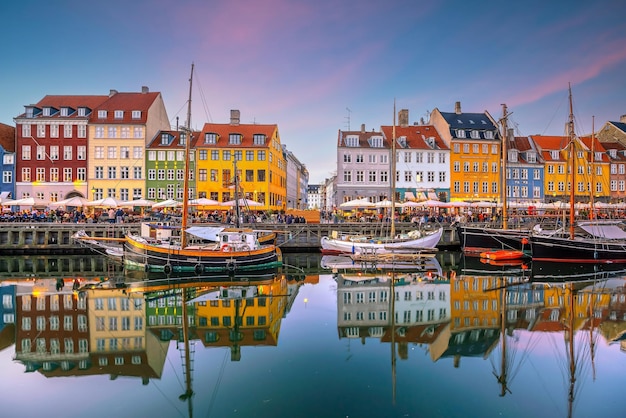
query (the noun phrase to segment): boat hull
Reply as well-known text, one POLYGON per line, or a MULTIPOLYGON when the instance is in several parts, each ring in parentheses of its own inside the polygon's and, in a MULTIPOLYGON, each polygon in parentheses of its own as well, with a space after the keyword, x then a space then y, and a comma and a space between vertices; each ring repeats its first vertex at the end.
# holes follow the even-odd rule
POLYGON ((323 254, 353 254, 370 253, 383 254, 401 251, 414 252, 435 248, 439 242, 443 233, 443 227, 438 229, 427 235, 415 239, 392 241, 385 241, 374 238, 365 240, 354 240, 348 237, 343 238, 336 238, 322 237, 320 241, 323 254))
POLYGON ((571 239, 564 237, 533 235, 530 240, 533 261, 549 261, 583 263, 622 263, 626 264, 626 242, 619 240, 614 242, 608 241, 602 241, 571 239))
POLYGON ((167 274, 174 272, 192 272, 198 274, 209 272, 232 272, 265 269, 282 265, 282 254, 279 248, 271 245, 262 246, 256 250, 227 252, 213 246, 206 248, 199 247, 182 249, 175 246, 153 244, 127 236, 124 251, 124 263, 127 268, 143 270, 149 272, 163 272, 167 274))
POLYGON ((468 225, 458 225, 457 230, 462 250, 466 253, 479 255, 483 252, 495 250, 513 250, 528 253, 530 249, 528 243, 530 231, 525 229, 514 229, 486 228, 468 225))

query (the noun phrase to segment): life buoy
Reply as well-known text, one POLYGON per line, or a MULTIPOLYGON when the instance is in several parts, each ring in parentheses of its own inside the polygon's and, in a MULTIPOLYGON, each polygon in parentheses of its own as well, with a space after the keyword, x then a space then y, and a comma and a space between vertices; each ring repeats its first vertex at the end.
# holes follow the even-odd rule
POLYGON ((203 273, 204 269, 202 265, 201 264, 197 264, 194 266, 194 270, 195 274, 199 275, 203 273))
POLYGON ((245 243, 241 248, 242 251, 250 251, 250 249, 249 245, 245 245, 245 243))
POLYGON ((169 275, 170 274, 172 273, 172 268, 171 264, 167 263, 169 264, 164 265, 163 269, 164 273, 169 275))
POLYGON ((230 252, 231 250, 231 249, 230 245, 226 244, 223 244, 221 247, 221 251, 226 252, 230 252))
POLYGON ((236 266, 234 261, 228 261, 226 265, 227 270, 234 273, 236 266))

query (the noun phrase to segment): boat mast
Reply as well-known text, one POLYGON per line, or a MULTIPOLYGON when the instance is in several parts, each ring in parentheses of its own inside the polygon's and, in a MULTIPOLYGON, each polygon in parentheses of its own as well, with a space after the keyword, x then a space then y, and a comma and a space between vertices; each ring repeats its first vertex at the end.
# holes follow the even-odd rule
POLYGON ((186 126, 184 129, 186 137, 185 148, 184 175, 183 201, 182 212, 181 235, 181 248, 185 248, 187 243, 186 244, 187 236, 186 234, 188 211, 189 177, 190 153, 192 139, 191 124, 191 109, 192 87, 194 65, 192 62, 189 83, 189 91, 186 126))
POLYGON ((596 117, 592 116, 592 125, 591 148, 591 156, 590 160, 591 168, 591 183, 590 198, 590 202, 589 219, 593 219, 594 213, 594 207, 595 201, 594 203, 595 181, 595 147, 594 128, 595 118, 596 117))
POLYGON ((395 237, 395 201, 396 179, 396 104, 394 98, 393 117, 392 137, 391 156, 391 180, 390 184, 391 190, 391 225, 390 234, 392 238, 395 237))
POLYGON ((573 109, 571 88, 571 84, 568 84, 569 94, 569 116, 568 125, 569 147, 569 157, 570 179, 570 211, 569 218, 570 226, 569 224, 570 239, 574 240, 574 227, 575 215, 574 211, 575 205, 575 141, 574 124, 573 109))
POLYGON ((507 108, 506 104, 502 104, 503 116, 501 120, 502 128, 502 145, 501 150, 502 154, 501 163, 501 181, 502 187, 501 191, 502 211, 502 228, 507 230, 508 226, 507 221, 508 216, 507 211, 507 179, 506 181, 507 173, 507 160, 508 156, 507 145, 508 139, 507 112, 507 108))
POLYGON ((236 219, 235 224, 238 229, 240 226, 240 219, 239 194, 239 185, 237 169, 237 161, 235 157, 234 160, 234 193, 235 207, 236 219))

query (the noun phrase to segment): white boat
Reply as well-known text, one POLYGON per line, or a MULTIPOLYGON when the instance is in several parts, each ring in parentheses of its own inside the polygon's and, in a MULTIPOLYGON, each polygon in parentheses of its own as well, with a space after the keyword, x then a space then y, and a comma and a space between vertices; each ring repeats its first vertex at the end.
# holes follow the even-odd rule
POLYGON ((333 234, 331 237, 323 236, 320 241, 323 254, 362 254, 366 253, 371 254, 381 254, 397 252, 425 252, 432 251, 439 242, 443 233, 443 227, 438 227, 431 230, 414 230, 404 234, 400 234, 393 237, 379 237, 363 235, 333 234))

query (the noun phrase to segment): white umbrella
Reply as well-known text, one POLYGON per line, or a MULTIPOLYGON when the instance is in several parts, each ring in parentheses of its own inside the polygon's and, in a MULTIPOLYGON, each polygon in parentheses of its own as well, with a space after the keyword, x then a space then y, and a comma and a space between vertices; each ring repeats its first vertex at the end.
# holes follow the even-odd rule
POLYGON ((220 205, 220 202, 211 199, 205 198, 200 198, 196 199, 193 199, 188 201, 188 205, 193 206, 216 206, 220 205))
POLYGON ((490 208, 498 206, 496 202, 482 201, 475 201, 477 202, 472 202, 471 205, 473 207, 486 208, 490 208))
POLYGON ((111 197, 106 197, 108 198, 98 199, 100 200, 89 201, 86 205, 86 206, 97 207, 104 207, 115 208, 119 206, 120 206, 121 201, 111 197))
POLYGON ((182 202, 177 201, 172 199, 168 199, 161 202, 156 203, 152 205, 152 208, 168 208, 179 207, 183 205, 182 202))
POLYGON ((263 206, 263 204, 249 199, 238 199, 236 204, 235 200, 233 200, 221 203, 221 207, 222 206, 234 207, 237 203, 238 206, 263 206))
POLYGON ((136 200, 124 201, 119 203, 119 206, 128 207, 150 207, 157 203, 156 201, 145 199, 134 199, 136 200))
POLYGON ((2 202, 2 206, 47 206, 51 203, 47 200, 31 197, 25 198, 14 200, 2 202))
POLYGON ((58 207, 62 206, 69 207, 82 207, 86 206, 89 201, 88 199, 79 196, 76 196, 55 202, 51 202, 50 205, 52 207, 58 207))
MULTIPOLYGON (((389 199, 384 199, 384 200, 377 202, 373 205, 377 208, 391 208, 392 206, 392 201, 388 200, 389 199)), ((395 202, 394 206, 398 208, 404 206, 404 203, 395 202)))
POLYGON ((363 199, 357 199, 345 202, 338 206, 342 209, 347 209, 362 208, 375 207, 375 204, 370 202, 366 199, 365 198, 363 199))

